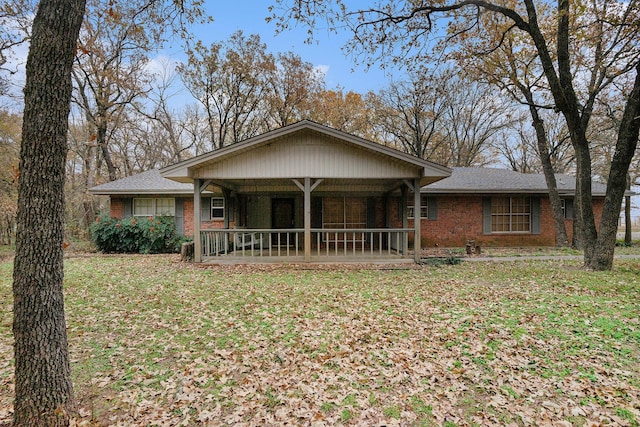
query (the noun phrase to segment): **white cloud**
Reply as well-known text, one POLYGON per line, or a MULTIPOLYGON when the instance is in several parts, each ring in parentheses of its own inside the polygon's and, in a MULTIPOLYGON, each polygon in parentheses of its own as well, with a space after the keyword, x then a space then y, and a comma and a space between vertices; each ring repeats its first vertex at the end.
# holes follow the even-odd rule
POLYGON ((316 65, 315 68, 316 72, 317 72, 322 75, 323 78, 326 78, 330 68, 330 66, 328 65, 318 64, 320 65, 316 65))
POLYGON ((158 79, 169 78, 175 75, 177 65, 181 62, 173 58, 162 54, 153 58, 146 64, 146 68, 148 72, 152 73, 158 79))

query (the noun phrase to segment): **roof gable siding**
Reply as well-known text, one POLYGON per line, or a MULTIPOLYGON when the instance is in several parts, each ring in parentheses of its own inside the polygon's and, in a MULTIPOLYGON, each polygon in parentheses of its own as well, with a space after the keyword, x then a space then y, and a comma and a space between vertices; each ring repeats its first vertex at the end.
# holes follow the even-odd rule
POLYGON ((225 158, 221 161, 206 163, 201 167, 194 170, 194 176, 199 178, 230 179, 294 178, 305 176, 329 178, 401 178, 420 177, 423 169, 405 162, 394 161, 383 155, 350 145, 337 142, 330 137, 314 132, 306 132, 287 136, 274 142, 257 147, 251 151, 243 151, 234 156, 225 158))

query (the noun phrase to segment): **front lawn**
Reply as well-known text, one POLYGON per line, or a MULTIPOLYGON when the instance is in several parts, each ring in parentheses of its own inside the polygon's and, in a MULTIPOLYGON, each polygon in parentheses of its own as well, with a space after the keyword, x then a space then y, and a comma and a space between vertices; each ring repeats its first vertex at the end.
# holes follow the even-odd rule
MULTIPOLYGON (((345 425, 461 426, 472 425, 640 425, 640 260, 616 260, 614 272, 596 273, 581 270, 579 261, 528 261, 393 268, 348 266, 224 266, 204 268, 178 262, 178 256, 105 256, 100 254, 66 259, 65 288, 72 367, 79 409, 78 425, 345 425)), ((0 261, 0 424, 10 421, 12 393, 11 261, 0 261)))

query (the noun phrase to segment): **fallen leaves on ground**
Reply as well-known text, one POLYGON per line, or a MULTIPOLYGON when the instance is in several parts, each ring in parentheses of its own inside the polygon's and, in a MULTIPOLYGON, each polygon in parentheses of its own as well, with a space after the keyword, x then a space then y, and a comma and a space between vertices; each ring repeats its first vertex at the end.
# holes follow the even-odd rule
MULTIPOLYGON (((640 303, 639 264, 621 262, 615 272, 595 273, 580 270, 575 264, 544 261, 414 268, 349 265, 302 266, 296 265, 228 266, 199 267, 180 263, 172 256, 103 256, 66 260, 65 287, 71 358, 79 410, 75 426, 304 425, 319 426, 342 425, 461 425, 637 425, 640 420, 640 303)), ((12 383, 10 298, 4 298, 0 340, 0 422, 11 420, 12 383)), ((0 294, 10 295, 10 283, 1 281, 0 294)))

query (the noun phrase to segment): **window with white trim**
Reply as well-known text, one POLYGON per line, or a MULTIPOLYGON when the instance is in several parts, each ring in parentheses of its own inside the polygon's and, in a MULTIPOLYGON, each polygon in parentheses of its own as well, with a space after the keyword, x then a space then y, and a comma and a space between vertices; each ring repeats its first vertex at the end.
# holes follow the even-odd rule
POLYGON ((224 219, 225 215, 225 207, 224 198, 212 197, 211 200, 211 219, 215 220, 224 219))
POLYGON ((133 216, 175 216, 175 198, 133 198, 133 216))
MULTIPOLYGON (((428 218, 428 196, 425 195, 421 195, 420 218, 428 218)), ((410 220, 414 218, 414 202, 413 195, 409 195, 411 196, 407 198, 407 216, 410 220)))

